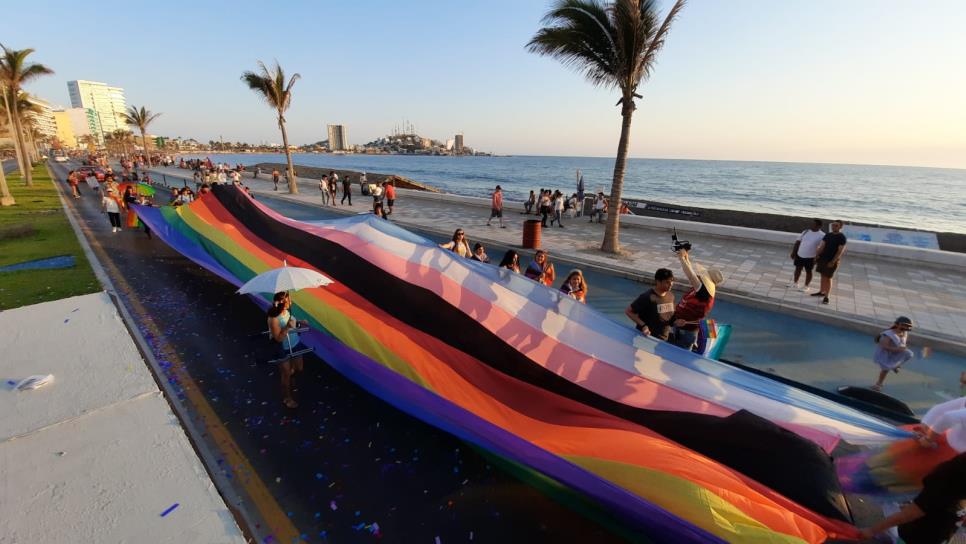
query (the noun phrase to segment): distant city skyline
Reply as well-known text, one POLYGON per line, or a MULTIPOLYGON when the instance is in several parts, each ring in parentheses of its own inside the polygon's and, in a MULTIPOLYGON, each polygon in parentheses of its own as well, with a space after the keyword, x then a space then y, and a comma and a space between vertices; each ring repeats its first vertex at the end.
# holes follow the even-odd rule
MULTIPOLYGON (((286 120, 290 141, 296 145, 327 139, 327 124, 352 126, 351 144, 361 144, 391 133, 399 119, 409 119, 423 136, 448 139, 463 131, 472 147, 500 154, 610 157, 615 154, 621 119, 613 90, 595 88, 556 61, 527 53, 523 47, 538 29, 550 3, 498 0, 483 4, 454 4, 443 2, 314 5, 297 1, 268 9, 259 4, 242 2, 236 9, 175 1, 164 6, 171 13, 191 14, 192 21, 216 21, 201 35, 194 24, 142 25, 135 40, 100 31, 77 41, 73 3, 22 4, 20 17, 37 23, 5 27, 3 43, 10 48, 36 48, 30 59, 57 71, 24 89, 55 105, 69 105, 65 81, 100 80, 125 89, 127 103, 163 113, 150 132, 173 137, 254 142, 281 140, 272 113, 238 79, 259 60, 278 60, 288 73, 301 73, 286 120), (315 39, 321 31, 327 44, 345 44, 335 49, 315 39)), ((966 55, 966 4, 948 0, 932 1, 925 10, 897 1, 818 2, 743 0, 728 3, 692 0, 676 21, 650 81, 643 85, 630 142, 631 157, 902 165, 966 168, 966 71, 958 69, 966 55)), ((158 17, 151 6, 134 4, 122 13, 133 21, 158 17)))

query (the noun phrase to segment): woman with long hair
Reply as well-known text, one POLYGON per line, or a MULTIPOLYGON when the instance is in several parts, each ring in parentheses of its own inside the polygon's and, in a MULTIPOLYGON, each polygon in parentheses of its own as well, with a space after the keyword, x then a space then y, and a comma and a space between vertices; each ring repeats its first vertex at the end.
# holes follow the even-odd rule
POLYGON ((288 408, 293 409, 298 406, 292 395, 292 378, 295 372, 301 372, 303 368, 303 360, 301 356, 286 358, 291 353, 302 349, 298 333, 293 330, 298 328, 298 321, 292 317, 289 310, 292 303, 291 298, 288 292, 279 292, 274 295, 273 302, 267 313, 267 319, 271 340, 276 346, 275 359, 284 359, 279 364, 283 403, 288 408))
POLYGON ((508 250, 504 255, 499 265, 500 268, 504 268, 520 274, 519 258, 519 254, 514 250, 508 250))
POLYGON ((559 290, 582 303, 586 303, 587 287, 586 282, 581 270, 575 269, 569 273, 559 290))
POLYGON ((441 248, 449 250, 463 257, 469 258, 472 254, 468 241, 466 239, 464 230, 459 227, 454 233, 451 241, 439 245, 441 248))
POLYGON ((555 272, 553 264, 550 262, 548 254, 543 250, 538 250, 533 259, 529 264, 525 272, 525 276, 546 285, 550 287, 555 279, 555 272))

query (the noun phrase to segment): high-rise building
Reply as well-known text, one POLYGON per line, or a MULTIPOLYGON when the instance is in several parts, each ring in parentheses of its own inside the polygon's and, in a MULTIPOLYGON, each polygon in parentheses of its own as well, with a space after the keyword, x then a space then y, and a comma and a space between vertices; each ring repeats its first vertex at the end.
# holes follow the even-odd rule
POLYGON ((455 136, 454 152, 457 154, 462 154, 464 151, 464 138, 462 133, 457 133, 455 136))
POLYGON ((104 83, 81 80, 67 82, 72 106, 76 108, 92 109, 97 115, 102 138, 104 134, 110 134, 118 129, 130 130, 123 117, 127 109, 123 88, 109 86, 104 83))
POLYGON ((27 100, 40 110, 36 112, 31 111, 26 113, 26 117, 32 121, 34 127, 38 133, 44 137, 51 139, 56 136, 57 128, 53 113, 53 109, 48 102, 34 96, 29 96, 27 100))
POLYGON ((330 151, 346 151, 348 147, 347 131, 345 125, 327 125, 329 148, 330 151))
POLYGON ((74 133, 71 119, 69 114, 66 110, 61 109, 52 111, 56 125, 56 138, 64 148, 74 148, 78 147, 77 139, 74 133))

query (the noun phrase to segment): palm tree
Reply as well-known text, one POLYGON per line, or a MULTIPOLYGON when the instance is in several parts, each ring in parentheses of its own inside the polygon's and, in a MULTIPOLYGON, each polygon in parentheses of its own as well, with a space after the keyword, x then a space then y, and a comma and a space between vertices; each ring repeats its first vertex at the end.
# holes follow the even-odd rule
POLYGON ((298 190, 286 132, 284 114, 291 104, 291 90, 296 80, 301 79, 298 73, 293 75, 286 85, 284 71, 276 61, 271 72, 262 62, 258 60, 259 73, 248 71, 244 72, 241 77, 243 81, 272 107, 276 109, 278 118, 278 125, 281 131, 287 162, 287 174, 290 193, 297 194, 298 190))
POLYGON ((23 129, 21 119, 18 112, 17 101, 12 97, 17 97, 23 84, 44 75, 53 74, 53 70, 41 64, 27 63, 26 59, 35 49, 12 50, 1 44, 3 50, 3 55, 0 59, 0 83, 6 90, 6 96, 10 98, 11 116, 15 125, 15 139, 23 156, 22 173, 27 186, 32 186, 32 166, 26 152, 23 137, 23 129))
POLYGON ((621 113, 623 120, 613 174, 608 217, 601 249, 606 252, 620 253, 619 234, 619 214, 632 118, 636 107, 634 99, 642 97, 637 92, 638 86, 651 75, 657 53, 663 46, 672 22, 684 6, 686 0, 677 0, 661 23, 655 0, 617 0, 604 4, 596 0, 559 0, 543 20, 546 27, 540 29, 526 46, 530 52, 555 58, 580 72, 594 85, 620 89, 621 97, 617 104, 622 106, 621 113))
MULTIPOLYGON (((29 113, 40 114, 41 110, 39 106, 31 101, 28 93, 21 91, 17 93, 15 102, 17 114, 21 122, 22 130, 22 135, 29 138, 35 123, 29 113)), ((5 94, 0 102, 0 126, 11 125, 10 133, 12 137, 16 126, 13 120, 14 102, 11 95, 5 94)), ((32 148, 31 142, 24 142, 24 149, 20 149, 20 140, 13 138, 18 167, 23 173, 24 167, 24 158, 28 159, 27 164, 31 164, 30 159, 36 156, 36 150, 32 148)))
POLYGON ((130 125, 138 127, 141 133, 144 151, 147 158, 149 168, 152 164, 147 144, 146 135, 146 129, 148 125, 161 115, 161 113, 153 113, 142 106, 140 109, 132 105, 123 115, 125 122, 130 125))
POLYGON ((96 137, 92 134, 86 134, 78 137, 78 144, 85 146, 87 149, 89 154, 92 154, 96 151, 97 141, 96 137))

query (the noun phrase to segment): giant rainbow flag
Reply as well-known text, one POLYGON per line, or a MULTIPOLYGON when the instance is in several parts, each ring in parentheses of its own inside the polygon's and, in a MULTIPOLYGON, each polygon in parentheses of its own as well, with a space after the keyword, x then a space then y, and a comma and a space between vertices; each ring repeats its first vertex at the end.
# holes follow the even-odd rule
POLYGON ((235 285, 283 264, 316 269, 335 280, 329 287, 293 293, 293 314, 309 321, 312 331, 302 338, 322 359, 359 385, 393 405, 515 465, 552 480, 588 498, 640 534, 659 542, 821 542, 828 538, 857 539, 826 453, 839 438, 860 444, 884 444, 909 433, 847 407, 652 340, 557 292, 506 270, 464 259, 402 228, 371 215, 308 223, 283 217, 234 188, 221 186, 186 207, 138 208, 137 212, 159 237, 188 258, 235 285))

